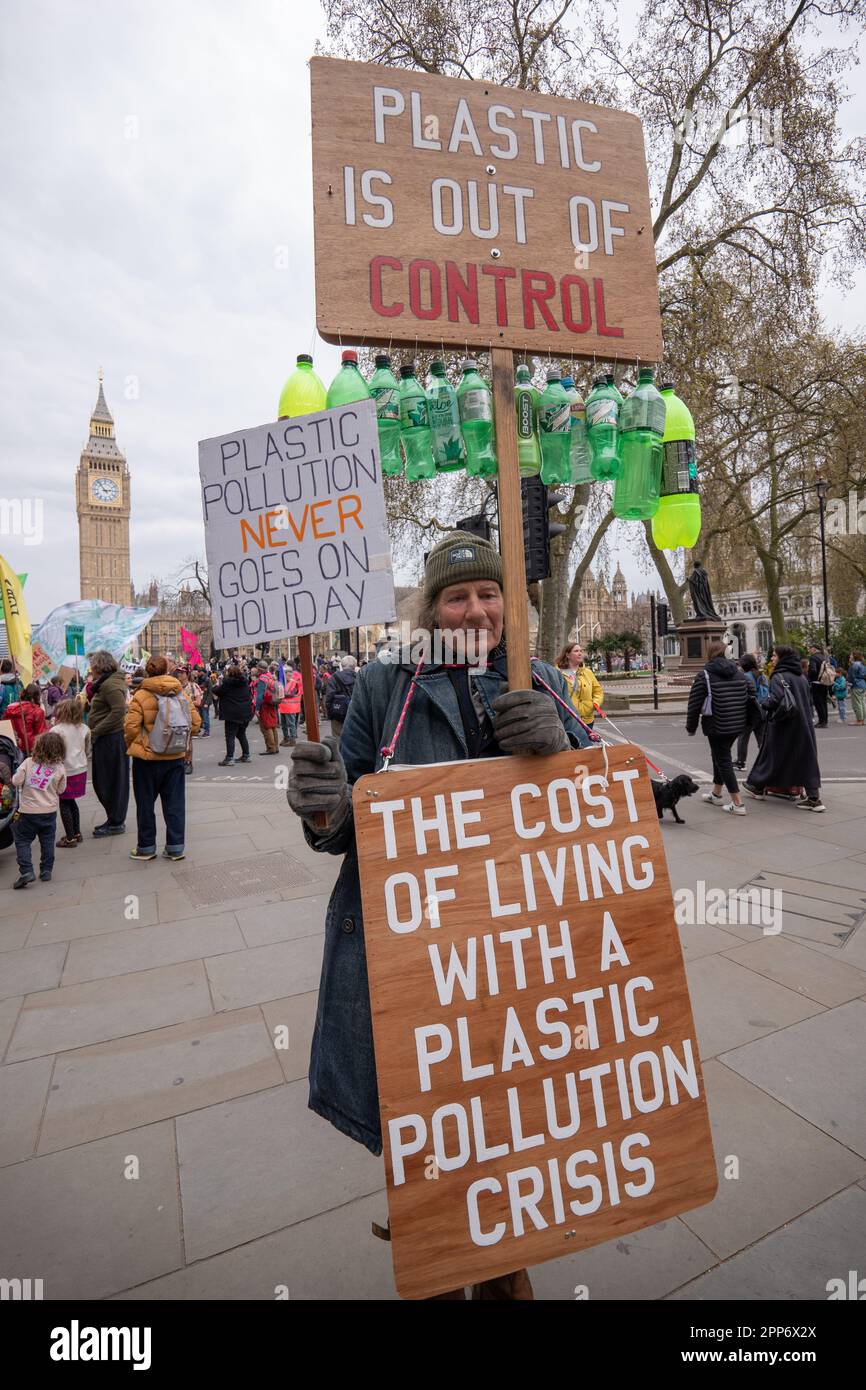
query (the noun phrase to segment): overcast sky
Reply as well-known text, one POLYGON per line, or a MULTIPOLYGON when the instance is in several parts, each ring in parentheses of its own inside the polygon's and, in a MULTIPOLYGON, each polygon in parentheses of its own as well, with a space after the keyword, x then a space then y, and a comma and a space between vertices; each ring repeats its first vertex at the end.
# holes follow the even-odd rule
MULTIPOLYGON (((0 408, 0 496, 43 499, 44 541, 27 546, 21 536, 0 535, 0 548, 16 569, 29 572, 26 594, 34 623, 55 606, 80 597, 74 480, 102 365, 118 441, 132 472, 132 567, 135 586, 176 572, 186 556, 204 553, 198 483, 197 440, 275 418, 279 390, 298 352, 315 350, 317 368, 327 383, 339 353, 316 338, 314 327, 308 59, 324 30, 315 1, 260 0, 244 5, 214 0, 4 0, 2 22, 0 286, 2 401, 0 408)), ((828 318, 854 329, 857 305, 835 291, 825 299, 828 318)), ((628 533, 623 528, 617 555, 632 586, 647 585, 629 553, 628 533)), ((860 93, 845 125, 863 130, 863 97, 860 93)))

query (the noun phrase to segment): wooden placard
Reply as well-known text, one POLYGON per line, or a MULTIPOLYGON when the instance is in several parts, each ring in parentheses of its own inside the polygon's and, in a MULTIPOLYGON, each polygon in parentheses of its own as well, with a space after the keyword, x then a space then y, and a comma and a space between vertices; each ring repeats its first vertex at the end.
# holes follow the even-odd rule
POLYGON ((584 749, 547 758, 515 757, 426 766, 366 776, 354 786, 354 806, 396 1285, 403 1297, 422 1298, 555 1258, 647 1226, 712 1200, 717 1180, 695 1033, 662 841, 643 754, 635 744, 620 747, 584 749))
POLYGON ((316 56, 311 62, 317 327, 326 341, 418 343, 505 347, 556 355, 659 361, 662 353, 657 277, 642 125, 637 115, 538 93, 316 56))

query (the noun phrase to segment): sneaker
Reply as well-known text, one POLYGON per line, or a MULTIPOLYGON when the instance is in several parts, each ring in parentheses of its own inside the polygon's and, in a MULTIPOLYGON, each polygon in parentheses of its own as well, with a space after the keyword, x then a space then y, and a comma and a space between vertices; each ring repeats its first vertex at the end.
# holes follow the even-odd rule
POLYGON ((733 765, 737 771, 744 771, 746 767, 746 764, 742 762, 735 762, 733 765))
POLYGON ((118 826, 113 826, 107 823, 97 827, 93 831, 94 838, 103 838, 125 833, 125 824, 118 826))
POLYGON ((811 798, 804 795, 797 799, 795 803, 797 807, 819 813, 824 812, 826 808, 820 798, 811 798))
POLYGON ((230 767, 235 765, 235 760, 227 758, 220 761, 217 765, 221 767, 230 767))
POLYGON ((13 885, 13 889, 24 889, 31 883, 35 881, 35 875, 32 871, 28 873, 21 873, 13 885))
POLYGON ((717 797, 712 791, 702 794, 702 801, 718 806, 722 806, 724 803, 723 797, 719 796, 717 797))
POLYGON ((241 757, 240 762, 243 763, 251 763, 251 755, 248 754, 241 757))
POLYGON ((137 848, 130 852, 130 858, 134 860, 141 860, 146 861, 156 859, 156 851, 142 851, 136 847, 137 848))
POLYGON ((167 848, 163 850, 162 857, 172 861, 179 861, 185 859, 185 853, 182 851, 178 853, 176 852, 170 852, 167 848))
POLYGON ((738 805, 734 803, 729 803, 723 807, 724 812, 740 816, 746 816, 746 809, 744 805, 738 805))
POLYGON ((39 875, 40 881, 45 882, 50 882, 52 878, 52 870, 46 871, 41 871, 39 875))
POLYGON ((765 791, 757 789, 747 782, 743 782, 743 789, 751 796, 756 799, 764 799, 766 795, 765 791))

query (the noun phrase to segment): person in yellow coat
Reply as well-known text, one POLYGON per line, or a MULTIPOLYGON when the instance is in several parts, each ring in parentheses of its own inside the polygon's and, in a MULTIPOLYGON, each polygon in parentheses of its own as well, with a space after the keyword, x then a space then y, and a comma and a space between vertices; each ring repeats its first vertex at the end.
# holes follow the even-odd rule
POLYGON ((585 724, 592 728, 596 712, 595 705, 601 706, 604 698, 603 689, 591 668, 584 663, 584 653, 579 643, 575 642, 565 645, 556 664, 562 672, 569 687, 571 702, 585 724))

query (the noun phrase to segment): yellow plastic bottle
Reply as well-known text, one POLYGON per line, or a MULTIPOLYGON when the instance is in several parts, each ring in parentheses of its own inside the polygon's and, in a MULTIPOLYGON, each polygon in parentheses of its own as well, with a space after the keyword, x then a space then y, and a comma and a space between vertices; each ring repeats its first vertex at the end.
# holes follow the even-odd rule
POLYGON ((313 370, 313 358, 308 354, 300 354, 297 358, 296 370, 289 376, 281 392, 278 409, 278 418, 292 417, 316 413, 325 409, 327 404, 327 392, 322 382, 313 370))

